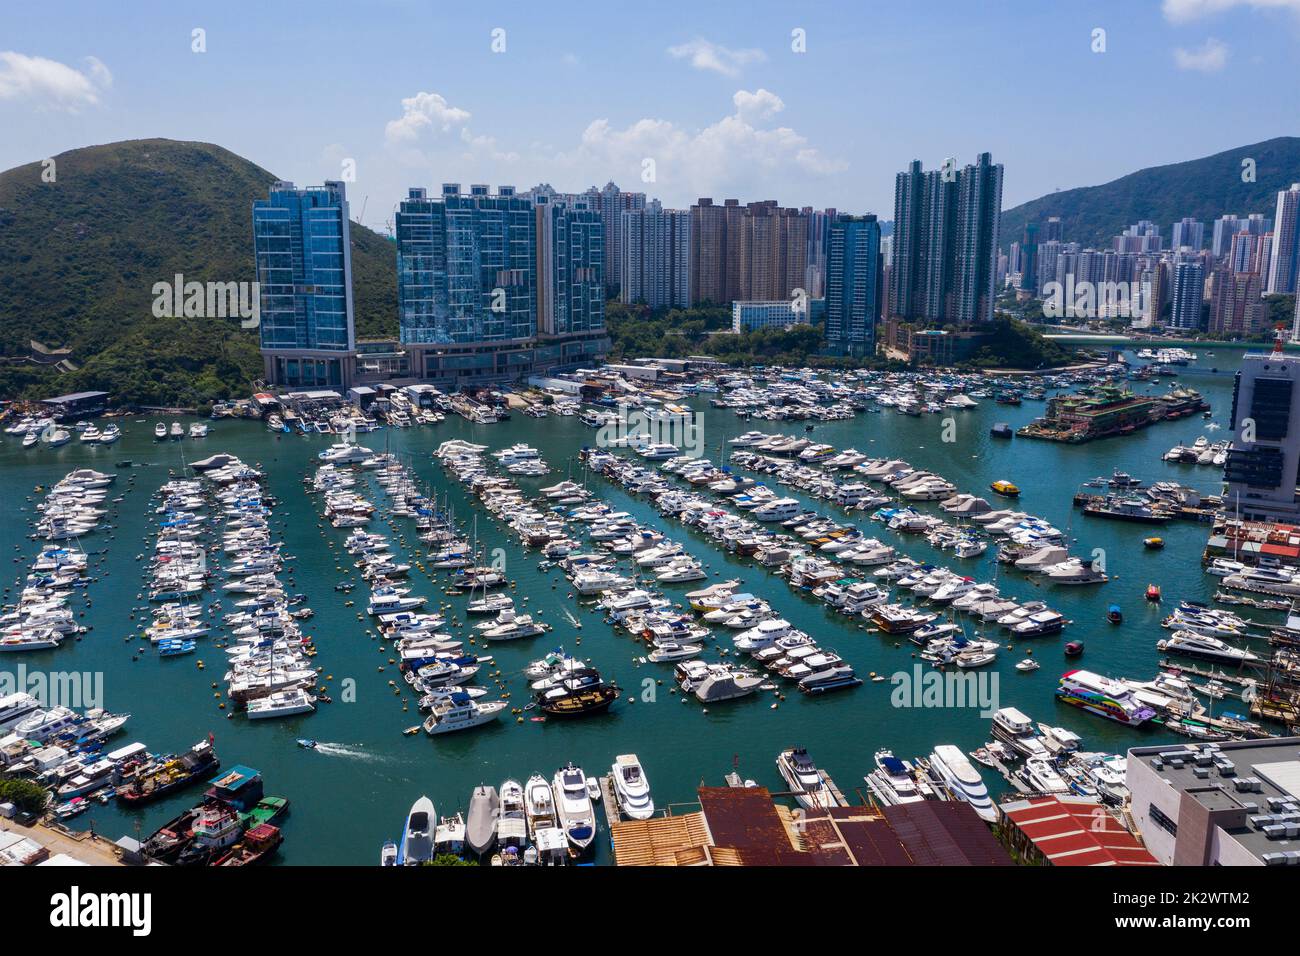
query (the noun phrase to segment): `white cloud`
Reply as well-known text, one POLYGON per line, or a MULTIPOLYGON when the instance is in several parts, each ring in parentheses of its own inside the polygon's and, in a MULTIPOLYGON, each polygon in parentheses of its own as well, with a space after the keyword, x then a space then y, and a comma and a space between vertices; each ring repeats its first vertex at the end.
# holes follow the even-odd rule
POLYGON ((1191 50, 1179 48, 1174 51, 1174 59, 1179 69, 1210 73, 1221 71, 1226 64, 1228 57, 1228 47, 1217 39, 1209 38, 1200 48, 1191 50))
POLYGON ((1163 0, 1162 11, 1167 20, 1174 23, 1186 23, 1242 7, 1258 10, 1285 9, 1300 14, 1300 0, 1163 0))
POLYGON ((781 99, 768 90, 739 91, 733 96, 734 112, 701 129, 692 132, 664 119, 643 118, 619 130, 606 119, 597 119, 586 127, 577 150, 557 156, 558 164, 573 170, 565 179, 606 179, 639 175, 644 159, 654 159, 656 181, 639 186, 635 181, 625 188, 642 188, 669 201, 684 204, 701 195, 743 195, 747 198, 773 191, 797 176, 822 176, 844 171, 847 163, 823 156, 805 137, 789 127, 771 125, 769 121, 785 107, 781 99))
POLYGON ((751 63, 760 62, 766 59, 766 55, 762 50, 753 48, 733 50, 698 37, 685 43, 669 47, 666 52, 675 59, 688 59, 693 69, 712 71, 730 77, 738 76, 743 67, 751 63))
POLYGON ((108 68, 96 57, 87 57, 84 71, 60 62, 37 56, 30 56, 13 51, 2 51, 0 55, 0 100, 25 100, 42 108, 49 107, 75 112, 81 107, 97 105, 100 101, 100 94, 112 84, 112 75, 108 68))
POLYGON ((400 118, 387 122, 384 133, 390 143, 415 141, 428 129, 445 133, 468 122, 472 115, 468 111, 451 106, 445 98, 437 93, 419 92, 415 96, 401 99, 403 114, 400 118))

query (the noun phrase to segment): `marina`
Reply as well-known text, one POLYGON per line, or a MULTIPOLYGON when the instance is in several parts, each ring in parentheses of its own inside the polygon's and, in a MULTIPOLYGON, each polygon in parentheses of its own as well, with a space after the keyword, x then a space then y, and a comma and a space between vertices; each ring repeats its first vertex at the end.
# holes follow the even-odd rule
MULTIPOLYGON (((482 836, 488 787, 504 814, 507 782, 517 781, 525 802, 536 777, 549 788, 551 827, 574 834, 586 819, 575 789, 569 808, 553 794, 562 768, 585 769, 594 832, 579 853, 584 861, 610 863, 610 819, 689 804, 701 779, 720 785, 731 761, 787 803, 793 786, 775 758, 802 743, 845 803, 904 786, 909 767, 930 767, 922 783, 951 795, 981 776, 989 794, 1048 792, 1082 765, 982 763, 971 756, 989 744, 991 722, 972 706, 923 707, 900 722, 893 693, 915 670, 997 676, 1000 704, 1084 737, 1088 753, 1109 755, 1198 733, 1196 721, 1227 734, 1239 720, 1283 733, 1231 697, 1179 720, 1114 720, 1058 693, 1063 673, 1085 670, 1104 680, 1144 681, 1175 668, 1198 682, 1268 679, 1247 659, 1207 660, 1156 647, 1184 632, 1268 656, 1288 602, 1243 597, 1249 638, 1194 631, 1236 624, 1184 605, 1271 584, 1201 571, 1206 524, 1172 520, 1160 528, 1164 549, 1144 547, 1148 522, 1091 520, 1075 510, 1070 491, 1094 480, 1102 447, 1106 471, 1168 481, 1159 458, 1182 433, 1167 421, 1084 448, 991 435, 995 422, 1021 429, 1042 409, 1032 398, 1017 406, 955 375, 942 382, 858 373, 829 388, 811 376, 774 377, 678 400, 693 411, 704 444, 692 463, 666 442, 600 447, 598 427, 575 414, 517 415, 488 423, 481 403, 348 436, 267 429, 259 420, 215 419, 205 440, 155 440, 153 418, 117 418, 117 442, 73 442, 36 452, 5 435, 0 462, 21 500, 0 526, 16 575, 47 575, 67 581, 66 600, 26 599, 11 636, 53 641, 0 659, 5 666, 104 672, 104 707, 131 710, 133 734, 165 754, 184 754, 211 728, 226 755, 258 768, 293 805, 270 863, 376 863, 388 842, 399 850, 412 803, 424 792, 439 811, 428 838, 454 848, 482 836), (1014 484, 1014 499, 991 494, 993 482, 1014 484), (1148 585, 1159 585, 1164 604, 1142 600, 1148 585), (99 495, 94 474, 117 476, 99 495), (1065 644, 1079 644, 1082 662, 1067 658, 1065 644)), ((157 800, 96 804, 64 822, 102 832, 152 832, 194 805, 195 793, 153 785, 157 800)), ((1208 498, 1221 490, 1213 468, 1180 470, 1177 484, 1208 498)), ((1210 377, 1193 383, 1218 416, 1228 414, 1232 385, 1210 377)), ((559 860, 569 849, 546 835, 516 845, 559 860)))

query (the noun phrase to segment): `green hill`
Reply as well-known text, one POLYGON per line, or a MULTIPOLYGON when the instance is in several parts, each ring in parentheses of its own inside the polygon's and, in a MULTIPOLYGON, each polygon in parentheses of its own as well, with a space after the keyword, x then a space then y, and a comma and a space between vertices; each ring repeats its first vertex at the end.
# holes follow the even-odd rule
MULTIPOLYGON (((72 150, 55 157, 56 182, 43 182, 39 161, 0 173, 0 398, 90 389, 105 389, 120 403, 196 405, 219 398, 246 395, 262 367, 255 331, 239 329, 238 319, 158 319, 152 315, 152 285, 182 272, 187 281, 253 281, 251 206, 278 177, 219 146, 151 138, 72 150), (29 353, 32 339, 51 349, 69 348, 75 372, 15 360, 29 353)), ((355 223, 351 228, 357 337, 396 335, 395 253, 389 240, 355 223)))
POLYGON ((1059 191, 1002 212, 1000 244, 1004 247, 1021 238, 1025 224, 1060 216, 1064 241, 1078 241, 1086 247, 1109 248, 1113 237, 1133 223, 1143 219, 1152 220, 1162 231, 1166 244, 1171 240, 1171 224, 1187 216, 1206 223, 1206 244, 1210 240, 1212 220, 1223 214, 1263 213, 1271 219, 1276 205, 1276 193, 1300 178, 1300 137, 1280 137, 1194 160, 1140 170, 1103 185, 1059 191), (1242 182, 1242 160, 1250 157, 1255 163, 1255 182, 1242 182))

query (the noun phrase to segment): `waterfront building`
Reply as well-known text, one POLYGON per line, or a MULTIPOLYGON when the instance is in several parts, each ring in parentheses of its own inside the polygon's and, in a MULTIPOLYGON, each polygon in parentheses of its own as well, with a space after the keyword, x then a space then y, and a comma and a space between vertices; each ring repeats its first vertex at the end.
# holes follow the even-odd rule
POLYGON ((950 166, 926 173, 918 160, 896 176, 894 227, 889 295, 890 315, 904 320, 966 325, 992 321, 1003 174, 1003 166, 992 163, 990 153, 981 153, 976 163, 957 170, 950 166))
POLYGON ((604 230, 599 213, 583 198, 576 199, 538 188, 532 200, 503 185, 493 194, 486 185, 472 185, 467 194, 455 183, 443 185, 440 197, 431 199, 423 188, 412 188, 396 214, 400 340, 408 353, 411 376, 448 387, 502 381, 599 357, 607 347, 604 322, 604 230))
POLYGON ((1205 274, 1204 264, 1199 260, 1189 258, 1174 262, 1172 271, 1170 328, 1192 332, 1201 328, 1202 308, 1204 302, 1205 274))
POLYGON ((1277 197, 1266 289, 1269 294, 1289 294, 1297 291, 1297 273, 1300 260, 1300 183, 1295 183, 1287 190, 1279 191, 1277 197))
POLYGON ((1233 445, 1228 454, 1224 476, 1226 487, 1225 500, 1239 517, 1251 520, 1295 520, 1300 517, 1300 501, 1296 494, 1297 476, 1300 472, 1300 357, 1276 350, 1270 353, 1249 353, 1244 356, 1235 381, 1232 413, 1233 445))
POLYGON ((880 316, 880 227, 875 215, 855 216, 839 215, 830 227, 827 258, 826 339, 828 350, 839 355, 874 355, 876 348, 876 326, 880 316))
POLYGON ((1080 797, 1069 794, 1052 794, 1004 802, 998 809, 1006 843, 1016 851, 1020 859, 1032 864, 1062 866, 1158 866, 1158 862, 1135 835, 1129 832, 1117 815, 1099 803, 1096 798, 1080 797))
POLYGON ((653 200, 641 209, 622 212, 620 226, 621 271, 620 300, 625 303, 644 303, 652 308, 673 307, 687 308, 690 304, 690 213, 685 210, 664 209, 658 200, 653 200))
POLYGON ((1295 863, 1294 841, 1300 814, 1300 737, 1286 737, 1257 740, 1159 745, 1128 750, 1126 784, 1131 794, 1130 812, 1148 850, 1161 864, 1191 866, 1281 866, 1295 863))
POLYGON ((348 387, 356 348, 352 288, 349 210, 344 182, 326 182, 322 186, 299 189, 291 182, 279 181, 272 185, 267 199, 254 201, 252 212, 255 269, 259 286, 259 333, 266 380, 275 384, 292 387, 348 387))
POLYGON ((786 328, 798 324, 812 324, 825 318, 826 299, 808 299, 801 305, 799 300, 792 299, 768 301, 736 301, 732 303, 732 332, 737 334, 764 328, 786 328))

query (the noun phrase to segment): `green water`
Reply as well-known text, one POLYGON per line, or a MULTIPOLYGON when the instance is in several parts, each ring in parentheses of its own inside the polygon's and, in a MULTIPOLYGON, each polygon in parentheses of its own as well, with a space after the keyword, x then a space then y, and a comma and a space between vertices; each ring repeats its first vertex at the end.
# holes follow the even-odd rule
MULTIPOLYGON (((700 782, 718 785, 737 757, 742 775, 783 790, 773 759, 786 746, 804 745, 848 795, 860 787, 880 746, 908 758, 948 741, 969 751, 989 739, 989 721, 975 708, 895 708, 887 682, 811 699, 791 691, 774 709, 770 693, 705 709, 672 693, 669 666, 635 663, 644 648, 568 597, 568 582, 481 514, 479 544, 505 550, 517 600, 556 628, 549 636, 491 646, 513 704, 527 700, 523 665, 560 643, 590 659, 626 691, 610 714, 583 720, 516 723, 511 716, 485 728, 434 739, 401 734, 422 716, 387 684, 401 678, 369 631, 361 587, 351 597, 332 588, 352 572, 341 544, 347 533, 321 522, 319 501, 302 491, 330 437, 275 436, 255 422, 216 421, 207 440, 155 444, 152 419, 127 419, 115 446, 25 450, 9 435, 0 446, 0 474, 9 506, 0 517, 0 548, 13 558, 11 582, 24 573, 39 545, 28 539, 38 485, 49 485, 77 466, 117 472, 112 494, 125 496, 110 523, 83 542, 96 556, 85 619, 94 630, 57 650, 21 656, 28 668, 102 673, 105 707, 134 715, 120 741, 140 740, 156 752, 182 749, 212 731, 224 764, 244 763, 262 770, 268 792, 292 800, 279 862, 290 864, 375 864, 382 841, 398 837, 407 809, 422 792, 444 813, 464 808, 474 785, 552 773, 570 759, 592 773, 606 773, 616 754, 637 752, 646 768, 658 807, 690 803, 700 782), (336 701, 304 717, 251 723, 217 708, 224 655, 205 638, 197 655, 161 660, 132 635, 143 582, 137 556, 153 552, 150 496, 183 461, 227 451, 265 470, 288 561, 284 576, 289 590, 304 592, 317 615, 304 623, 336 701), (661 681, 652 701, 625 702, 646 680, 661 681), (297 748, 294 738, 307 736, 324 744, 316 753, 297 748), (343 680, 355 680, 356 702, 341 701, 343 680), (584 625, 580 632, 567 623, 566 609, 584 625), (136 468, 113 467, 128 458, 136 468)), ((1073 728, 1091 749, 1117 750, 1164 739, 1158 730, 1134 731, 1057 703, 1052 695, 1068 639, 1086 642, 1081 665, 1112 676, 1153 677, 1162 611, 1142 598, 1148 582, 1161 584, 1168 605, 1181 598, 1208 600, 1217 580, 1199 570, 1207 526, 1179 521, 1160 528, 1072 515, 1071 496, 1082 482, 1118 468, 1149 481, 1171 479, 1211 493, 1219 489, 1215 469, 1165 464, 1159 456, 1178 441, 1227 437, 1198 417, 1083 446, 989 438, 988 428, 1000 420, 1017 427, 1042 412, 1042 402, 1007 408, 985 400, 977 410, 949 413, 957 420, 957 441, 941 442, 942 414, 911 418, 888 411, 816 426, 811 438, 938 471, 965 491, 986 495, 990 480, 1009 478, 1023 490, 1016 507, 1070 528, 1076 555, 1103 547, 1112 581, 1100 587, 1039 586, 1015 571, 998 575, 1004 593, 1024 600, 1043 599, 1075 621, 1063 634, 1031 642, 1044 667, 1026 676, 1013 670, 1027 644, 1005 652, 983 674, 998 674, 999 706, 1018 706, 1033 718, 1073 728), (1118 628, 1105 622, 1106 606, 1122 604, 1126 621, 1118 628), (1140 542, 1154 532, 1166 538, 1164 551, 1147 551, 1140 542)), ((861 675, 912 670, 915 647, 865 631, 764 570, 720 551, 710 539, 660 516, 646 503, 593 475, 588 486, 638 519, 661 528, 707 564, 712 581, 736 576, 789 620, 852 663, 861 675)), ((429 456, 440 442, 461 437, 496 449, 522 440, 538 447, 553 469, 545 479, 518 479, 526 490, 582 474, 574 456, 596 436, 575 417, 538 420, 517 414, 510 421, 484 427, 450 416, 444 424, 361 435, 362 445, 399 454, 442 496, 449 490, 458 518, 471 516, 474 506, 429 456)), ((198 798, 197 786, 136 813, 101 806, 71 822, 110 836, 149 832, 198 798)), ((919 558, 937 561, 986 581, 994 576, 993 553, 964 562, 914 536, 903 538, 856 513, 863 530, 919 558)), ((803 434, 804 425, 743 421, 696 399, 710 458, 717 460, 720 443, 751 428, 803 434)), ((1201 390, 1222 426, 1230 410, 1232 375, 1187 371, 1176 380, 1201 390)), ((427 575, 412 572, 415 593, 462 608, 465 597, 445 597, 427 575)), ((371 529, 404 534, 408 551, 418 544, 412 523, 374 521, 371 529)), ((604 821, 597 859, 609 859, 604 821)), ((706 582, 664 588, 678 596, 706 582)), ((985 771, 991 790, 1005 789, 1003 780, 985 771)), ((1214 357, 1221 370, 1236 360, 1220 351, 1214 357)), ((373 485, 369 496, 382 510, 382 491, 373 485)), ((11 654, 0 667, 11 672, 19 661, 11 654)), ((1149 390, 1166 391, 1174 380, 1162 379, 1149 390)))

